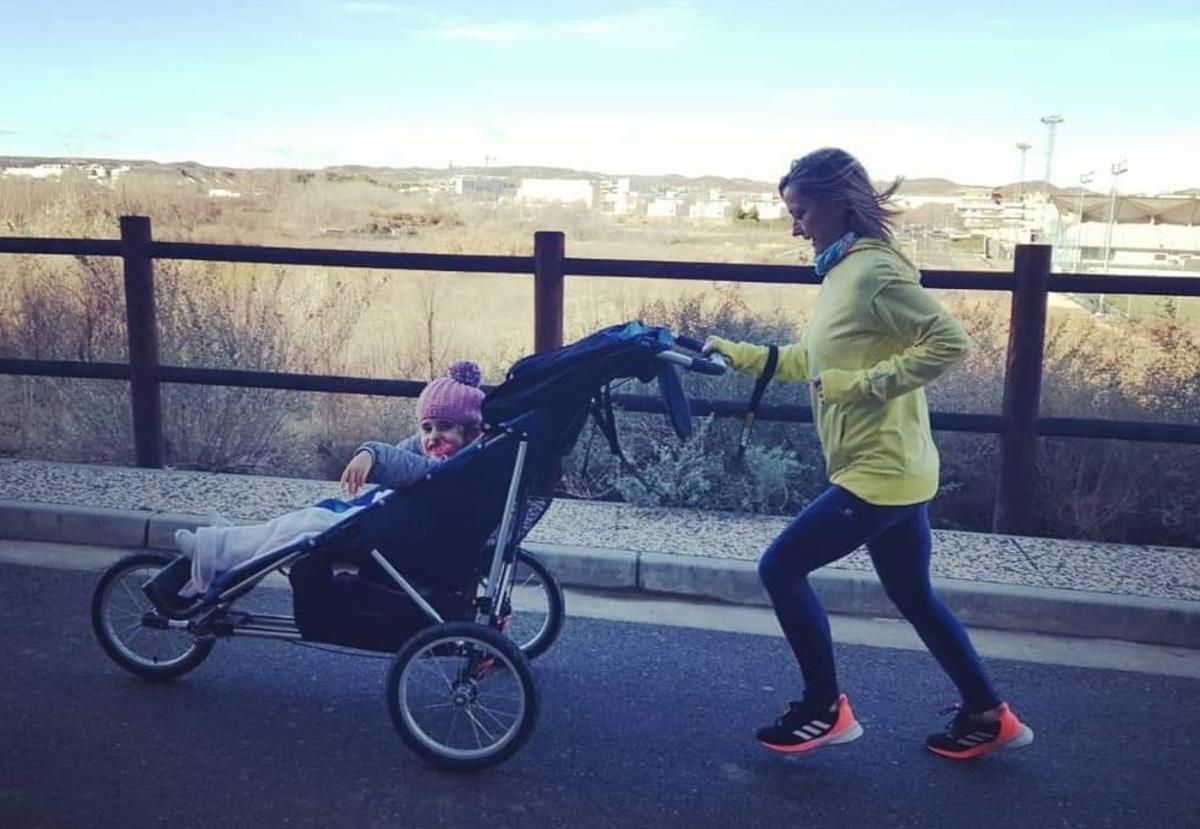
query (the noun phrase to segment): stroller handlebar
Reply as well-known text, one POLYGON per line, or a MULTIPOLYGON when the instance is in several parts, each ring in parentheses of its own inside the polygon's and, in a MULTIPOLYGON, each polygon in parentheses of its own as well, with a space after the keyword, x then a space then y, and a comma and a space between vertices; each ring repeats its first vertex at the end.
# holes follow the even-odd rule
MULTIPOLYGON (((659 352, 656 357, 661 360, 681 366, 688 370, 708 375, 717 376, 723 375, 728 369, 728 364, 723 355, 714 352, 704 357, 691 357, 676 351, 668 351, 659 352)), ((675 342, 685 348, 698 352, 702 350, 703 344, 699 341, 692 338, 680 336, 675 338, 675 342)))

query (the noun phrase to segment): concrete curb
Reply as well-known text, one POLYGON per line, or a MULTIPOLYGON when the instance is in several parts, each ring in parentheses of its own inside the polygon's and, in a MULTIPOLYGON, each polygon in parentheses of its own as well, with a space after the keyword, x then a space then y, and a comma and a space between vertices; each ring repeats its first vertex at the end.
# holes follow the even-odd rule
MULTIPOLYGON (((935 589, 950 609, 967 625, 1030 632, 1112 639, 1200 649, 1200 602, 949 579, 934 579, 935 589)), ((748 605, 769 606, 769 601, 759 581, 756 562, 652 552, 639 552, 587 547, 527 543, 523 546, 541 557, 563 585, 596 589, 623 590, 691 597, 748 605)), ((204 516, 7 501, 0 501, 0 537, 106 546, 174 549, 173 532, 180 528, 193 528, 205 522, 204 516)), ((827 568, 812 575, 812 583, 827 611, 851 615, 895 618, 900 617, 873 573, 827 568)))
POLYGON ((148 512, 94 507, 67 506, 26 502, 0 501, 0 537, 72 543, 90 543, 109 546, 146 546, 148 522, 152 514, 148 512))

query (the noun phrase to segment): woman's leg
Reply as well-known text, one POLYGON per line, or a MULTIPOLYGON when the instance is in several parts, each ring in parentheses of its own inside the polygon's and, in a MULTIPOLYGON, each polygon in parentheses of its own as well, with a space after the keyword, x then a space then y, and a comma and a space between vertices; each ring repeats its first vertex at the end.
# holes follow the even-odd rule
POLYGON ((933 591, 930 579, 931 537, 927 504, 921 504, 902 520, 885 529, 867 543, 869 553, 886 592, 958 688, 968 712, 979 713, 999 706, 1000 702, 983 669, 978 656, 964 628, 933 591))
POLYGON ((770 596, 782 629, 799 664, 805 685, 804 701, 819 706, 829 706, 839 697, 828 618, 807 578, 809 573, 846 555, 906 515, 912 507, 881 507, 868 504, 840 487, 828 489, 806 507, 772 543, 759 562, 759 575, 770 596))

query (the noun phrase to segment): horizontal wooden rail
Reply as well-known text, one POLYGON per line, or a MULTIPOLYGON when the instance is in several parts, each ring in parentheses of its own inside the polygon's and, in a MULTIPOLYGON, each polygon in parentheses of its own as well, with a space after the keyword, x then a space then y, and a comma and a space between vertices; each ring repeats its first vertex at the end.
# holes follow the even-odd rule
POLYGON ((152 257, 163 259, 335 267, 491 273, 533 274, 533 257, 408 253, 327 249, 316 249, 163 242, 154 242, 148 248, 152 257))
POLYGON ((73 239, 24 237, 0 237, 0 253, 18 254, 87 256, 123 256, 122 241, 116 240, 73 239))
MULTIPOLYGON (((311 266, 419 270, 468 273, 533 274, 535 257, 411 253, 171 242, 156 241, 146 246, 151 257, 163 259, 311 266)), ((689 281, 727 281, 772 284, 819 284, 814 270, 808 266, 565 257, 563 275, 675 279, 689 281)), ((1200 276, 1120 275, 1082 273, 1054 273, 1049 278, 1049 291, 1057 293, 1200 297, 1200 276)), ((0 237, 0 254, 95 256, 122 256, 121 240, 73 239, 33 237, 0 237)), ((933 289, 996 291, 1013 291, 1012 273, 988 271, 928 270, 922 273, 922 284, 933 289)))
MULTIPOLYGON (((1081 418, 1047 417, 1036 419, 1035 431, 1040 437, 1065 437, 1200 445, 1200 425, 1171 423, 1152 423, 1081 418)), ((933 412, 930 416, 932 428, 936 431, 988 434, 999 433, 1003 425, 1002 416, 973 413, 933 412)), ((756 421, 812 423, 812 410, 809 406, 789 405, 762 405, 757 412, 756 421)), ((691 397, 691 409, 695 416, 743 417, 746 407, 746 401, 711 400, 691 397)), ((613 394, 613 401, 623 409, 636 412, 665 413, 661 398, 650 395, 613 394)))
POLYGON ((1065 293, 1155 296, 1200 297, 1200 276, 1144 276, 1085 274, 1051 274, 1049 278, 1049 288, 1051 292, 1065 293))
MULTIPOLYGON (((159 366, 155 375, 158 382, 169 383, 415 398, 425 386, 425 382, 330 375, 319 375, 171 366, 159 366)), ((1067 437, 1200 445, 1200 424, 1154 423, 1059 417, 1044 417, 1037 420, 1037 433, 1044 437, 1067 437)), ((89 362, 0 358, 0 375, 53 377, 71 379, 130 380, 130 369, 127 363, 89 362)), ((973 413, 933 412, 930 425, 937 431, 996 434, 1002 426, 1001 416, 973 413)), ((691 408, 694 416, 743 417, 746 401, 690 398, 691 408)), ((757 421, 812 423, 812 409, 806 405, 762 405, 756 417, 757 421)), ((632 412, 664 413, 661 398, 649 395, 614 394, 612 401, 623 409, 632 412)), ((485 392, 493 387, 483 386, 485 392)))

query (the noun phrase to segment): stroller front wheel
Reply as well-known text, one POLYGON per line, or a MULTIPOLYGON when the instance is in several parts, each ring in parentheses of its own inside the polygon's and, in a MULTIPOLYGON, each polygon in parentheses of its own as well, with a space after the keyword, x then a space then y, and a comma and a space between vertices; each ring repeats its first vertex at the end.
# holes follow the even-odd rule
POLYGON ((93 630, 104 651, 122 668, 145 679, 159 681, 172 679, 191 671, 205 660, 211 651, 214 643, 213 639, 200 639, 183 630, 150 624, 154 621, 165 622, 141 587, 165 567, 175 561, 175 557, 163 553, 147 552, 129 555, 114 563, 103 575, 94 591, 91 610, 93 630))
POLYGON ((394 660, 387 679, 387 705, 394 725, 407 745, 432 764, 452 771, 475 771, 501 763, 514 755, 531 733, 538 715, 538 698, 528 661, 516 644, 496 630, 470 622, 453 622, 427 627, 407 641, 394 660))

